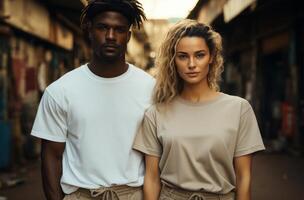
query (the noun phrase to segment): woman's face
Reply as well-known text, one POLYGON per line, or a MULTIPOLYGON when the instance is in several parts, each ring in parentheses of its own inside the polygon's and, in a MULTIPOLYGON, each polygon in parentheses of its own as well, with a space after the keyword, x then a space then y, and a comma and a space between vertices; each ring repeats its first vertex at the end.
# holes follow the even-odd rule
POLYGON ((212 61, 212 57, 211 57, 209 49, 204 38, 195 36, 191 37, 186 36, 181 39, 177 45, 176 52, 175 62, 179 76, 184 80, 184 85, 203 84, 208 84, 207 80, 207 76, 209 71, 209 65, 212 61))

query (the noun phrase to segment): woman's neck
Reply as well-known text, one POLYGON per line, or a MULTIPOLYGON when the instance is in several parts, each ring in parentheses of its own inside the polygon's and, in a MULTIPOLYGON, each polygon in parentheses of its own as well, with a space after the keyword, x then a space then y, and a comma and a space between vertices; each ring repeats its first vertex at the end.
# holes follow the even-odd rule
POLYGON ((218 92, 217 92, 209 87, 207 83, 203 84, 185 84, 183 89, 180 95, 183 99, 193 102, 200 102, 212 99, 218 95, 218 92))

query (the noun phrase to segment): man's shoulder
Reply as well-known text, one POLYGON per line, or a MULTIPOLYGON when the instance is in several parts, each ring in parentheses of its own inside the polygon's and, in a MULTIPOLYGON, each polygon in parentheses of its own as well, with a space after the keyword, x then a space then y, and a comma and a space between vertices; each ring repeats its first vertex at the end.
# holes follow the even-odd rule
POLYGON ((60 81, 62 82, 76 79, 84 73, 84 69, 86 66, 87 65, 82 65, 68 72, 62 76, 58 79, 59 83, 60 81))
POLYGON ((129 65, 134 73, 135 74, 139 76, 140 77, 145 78, 149 80, 154 80, 154 77, 152 76, 148 73, 142 69, 132 64, 129 64, 129 65))
POLYGON ((84 70, 85 65, 80 66, 68 72, 55 81, 49 85, 46 89, 49 93, 56 93, 62 91, 62 92, 67 88, 70 86, 73 87, 78 83, 80 82, 79 80, 84 70))
POLYGON ((153 88, 155 84, 155 78, 146 72, 142 69, 133 65, 130 64, 129 66, 131 67, 132 73, 133 75, 131 76, 132 82, 136 82, 136 83, 140 82, 140 84, 139 85, 143 86, 141 87, 146 87, 153 88))

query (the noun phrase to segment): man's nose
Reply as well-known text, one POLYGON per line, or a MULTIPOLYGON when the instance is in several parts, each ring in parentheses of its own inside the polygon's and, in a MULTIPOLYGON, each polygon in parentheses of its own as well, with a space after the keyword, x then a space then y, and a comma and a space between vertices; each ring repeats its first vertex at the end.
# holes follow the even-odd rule
POLYGON ((113 28, 109 28, 106 33, 106 39, 112 40, 115 39, 115 32, 113 28))

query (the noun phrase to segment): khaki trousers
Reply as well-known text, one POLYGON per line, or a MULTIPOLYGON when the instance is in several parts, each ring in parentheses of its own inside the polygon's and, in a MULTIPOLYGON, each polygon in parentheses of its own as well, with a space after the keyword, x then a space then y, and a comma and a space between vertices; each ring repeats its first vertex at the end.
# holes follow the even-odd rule
POLYGON ((92 190, 80 188, 76 192, 66 195, 63 200, 143 200, 143 190, 142 186, 138 187, 131 187, 126 185, 122 185, 120 186, 106 187, 102 187, 98 189, 90 189, 92 190))
POLYGON ((164 184, 163 183, 162 187, 159 200, 235 200, 235 193, 233 192, 231 192, 227 194, 218 194, 203 192, 196 192, 185 190, 178 188, 174 188, 164 184))

